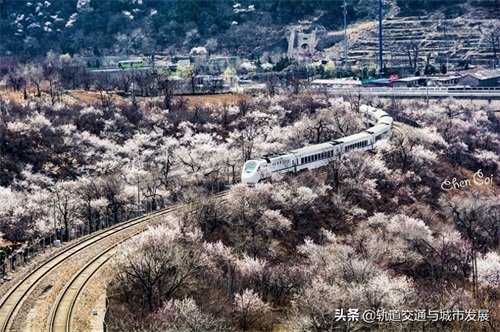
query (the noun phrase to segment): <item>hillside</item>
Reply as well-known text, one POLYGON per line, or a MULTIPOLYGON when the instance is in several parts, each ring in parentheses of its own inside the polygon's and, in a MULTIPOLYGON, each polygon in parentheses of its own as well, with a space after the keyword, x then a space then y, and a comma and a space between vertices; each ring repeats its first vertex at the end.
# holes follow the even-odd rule
MULTIPOLYGON (((362 115, 356 111, 356 102, 312 92, 246 97, 219 95, 220 100, 191 100, 175 97, 168 109, 164 98, 114 99, 101 106, 95 93, 71 92, 71 96, 80 102, 62 100, 54 104, 35 97, 17 102, 3 91, 0 95, 0 169, 0 236, 6 240, 19 242, 43 238, 52 233, 54 221, 72 235, 97 231, 102 220, 109 220, 123 212, 155 210, 157 206, 175 207, 179 203, 189 204, 189 210, 175 209, 179 214, 159 220, 158 226, 124 244, 117 252, 105 293, 110 300, 108 327, 114 331, 186 331, 197 322, 199 331, 330 331, 354 329, 361 331, 441 330, 452 331, 492 331, 500 328, 498 274, 500 270, 500 212, 498 174, 500 167, 500 122, 493 114, 499 103, 446 100, 432 101, 362 99, 386 111, 418 121, 422 129, 395 124, 392 141, 380 141, 376 152, 353 150, 321 169, 278 175, 251 188, 234 184, 222 200, 212 194, 239 180, 242 162, 272 152, 288 151, 319 142, 327 142, 365 130, 362 115), (362 320, 363 312, 383 312, 428 313, 427 321, 396 321, 398 315, 376 321, 362 320), (451 320, 432 321, 431 314, 437 310, 460 313, 482 311, 488 318, 467 321, 457 316, 451 320), (338 320, 338 310, 356 309, 358 320, 338 320), (151 276, 155 283, 143 282, 142 276, 151 276)), ((22 331, 35 324, 33 315, 19 316, 22 331)))
MULTIPOLYGON (((56 53, 85 56, 134 55, 163 54, 167 55, 187 53, 193 47, 204 46, 212 53, 246 56, 254 50, 274 43, 283 38, 288 26, 302 22, 308 22, 313 26, 329 32, 341 30, 343 22, 342 0, 320 1, 291 0, 287 1, 203 1, 199 0, 179 1, 126 0, 118 1, 73 0, 22 1, 1 0, 0 4, 1 30, 0 56, 22 56, 28 58, 46 55, 50 50, 56 53)), ((401 29, 412 28, 408 16, 429 17, 429 28, 440 28, 433 23, 465 17, 467 24, 476 25, 473 21, 500 18, 500 0, 467 1, 461 0, 450 1, 434 0, 418 1, 390 0, 384 2, 384 13, 389 30, 397 37, 397 24, 401 22, 405 24, 401 29)), ((347 12, 349 24, 375 21, 377 16, 377 6, 372 0, 348 1, 347 12)), ((376 38, 375 31, 370 30, 364 44, 353 43, 352 56, 363 56, 362 52, 372 52, 376 38)), ((475 47, 478 38, 473 37, 470 41, 470 47, 475 47)), ((421 22, 413 27, 413 31, 426 24, 421 22)), ((454 34, 448 34, 448 39, 454 39, 454 34)), ((438 47, 448 47, 446 43, 441 43, 438 47)), ((324 41, 326 48, 333 46, 324 41)), ((423 35, 415 34, 416 39, 423 35)), ((461 29, 460 24, 455 27, 461 29)))
MULTIPOLYGON (((489 29, 498 24, 496 19, 476 19, 464 17, 449 19, 427 16, 410 17, 396 17, 383 20, 383 43, 384 61, 389 66, 414 65, 415 57, 420 64, 428 59, 438 63, 463 63, 467 60, 471 63, 486 65, 491 65, 494 54, 491 42, 488 38, 489 29), (411 56, 412 63, 408 62, 411 56)), ((378 22, 365 22, 353 25, 348 29, 349 41, 349 48, 348 57, 353 60, 357 60, 362 63, 376 63, 378 58, 378 22)), ((343 58, 343 43, 340 42, 324 50, 324 57, 343 58)), ((329 38, 336 36, 341 37, 341 32, 329 32, 329 38)))

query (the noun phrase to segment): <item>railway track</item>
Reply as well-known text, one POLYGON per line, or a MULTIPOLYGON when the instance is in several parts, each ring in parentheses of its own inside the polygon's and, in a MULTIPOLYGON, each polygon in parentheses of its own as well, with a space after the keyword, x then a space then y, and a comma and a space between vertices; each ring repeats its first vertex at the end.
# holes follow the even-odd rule
MULTIPOLYGON (((118 245, 145 230, 150 220, 156 217, 170 213, 183 208, 190 210, 189 205, 175 207, 163 210, 122 223, 96 233, 79 242, 70 245, 58 255, 51 258, 35 269, 11 288, 7 292, 0 300, 0 332, 11 331, 14 319, 26 300, 43 279, 64 263, 70 262, 72 258, 89 247, 100 242, 126 232, 133 230, 131 234, 107 247, 89 261, 72 276, 58 296, 51 308, 48 320, 45 326, 48 331, 73 331, 72 323, 77 301, 91 277, 97 273, 115 253, 118 245)), ((402 137, 402 145, 406 144, 407 138, 402 127, 399 123, 393 127, 402 137)), ((213 196, 220 198, 226 195, 226 191, 213 196)))
MULTIPOLYGON (((35 289, 45 277, 54 272, 56 268, 64 263, 71 262, 71 259, 88 248, 88 247, 137 228, 136 234, 145 229, 148 223, 151 219, 171 212, 180 208, 178 206, 153 213, 149 215, 133 219, 127 222, 116 225, 102 231, 93 234, 84 240, 77 243, 72 244, 59 254, 51 258, 41 265, 37 267, 30 273, 7 291, 5 295, 0 300, 0 331, 5 332, 12 330, 13 323, 14 319, 22 306, 35 289)), ((112 250, 105 250, 108 256, 100 255, 100 258, 93 260, 83 268, 79 274, 80 278, 74 278, 80 280, 85 275, 84 271, 91 271, 87 269, 103 265, 102 260, 108 260, 113 252, 112 250), (98 261, 102 263, 99 265, 98 261)), ((80 293, 86 282, 85 281, 79 290, 80 293)), ((87 280, 92 276, 89 274, 87 280)), ((116 248, 115 244, 112 248, 116 248)))
POLYGON ((55 303, 52 307, 49 317, 47 331, 74 331, 73 326, 73 319, 77 300, 90 279, 95 275, 97 271, 104 266, 115 253, 118 245, 138 234, 144 230, 141 230, 127 237, 123 240, 115 244, 101 252, 77 272, 66 285, 57 298, 55 303))
MULTIPOLYGON (((60 293, 56 301, 51 310, 47 330, 57 332, 67 332, 74 331, 73 324, 73 319, 75 315, 75 309, 78 298, 89 281, 109 260, 116 252, 117 247, 124 242, 145 230, 140 230, 111 246, 100 253, 96 256, 76 273, 60 293)), ((227 195, 227 191, 215 195, 213 196, 225 202, 224 196, 227 195)), ((179 211, 182 208, 187 209, 188 213, 193 213, 190 202, 190 204, 178 208, 179 211)))
MULTIPOLYGON (((131 220, 93 234, 80 242, 69 245, 64 251, 48 260, 34 270, 8 290, 6 294, 0 299, 0 322, 1 332, 13 331, 13 323, 22 306, 42 281, 64 263, 72 262, 71 259, 91 246, 124 234, 128 232, 132 233, 104 248, 75 273, 59 293, 50 310, 48 321, 43 325, 47 331, 74 331, 73 324, 77 302, 89 280, 103 267, 116 252, 118 245, 144 231, 152 219, 176 211, 183 209, 191 210, 191 204, 180 205, 131 220)), ((227 190, 213 196, 220 199, 227 195, 227 190)))

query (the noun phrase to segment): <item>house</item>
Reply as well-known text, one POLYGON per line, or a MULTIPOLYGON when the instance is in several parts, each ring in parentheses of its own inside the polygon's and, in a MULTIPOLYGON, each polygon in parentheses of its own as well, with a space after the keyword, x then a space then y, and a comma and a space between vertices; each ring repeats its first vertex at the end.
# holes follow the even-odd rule
POLYGON ((392 84, 392 87, 414 87, 424 85, 426 84, 426 78, 424 77, 415 76, 413 77, 408 77, 400 79, 395 80, 392 84))
POLYGON ((473 73, 467 74, 457 79, 457 84, 462 85, 478 87, 500 87, 500 69, 496 69, 492 70, 486 70, 480 71, 473 73))
POLYGON ((433 82, 429 85, 440 86, 452 86, 457 85, 458 80, 459 76, 442 76, 440 77, 436 77, 431 79, 431 82, 433 82))

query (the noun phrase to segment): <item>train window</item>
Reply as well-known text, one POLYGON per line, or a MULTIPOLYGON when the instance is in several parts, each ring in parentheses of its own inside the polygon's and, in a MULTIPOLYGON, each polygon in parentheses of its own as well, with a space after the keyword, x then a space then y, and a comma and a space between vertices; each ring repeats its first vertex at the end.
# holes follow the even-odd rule
POLYGON ((253 171, 256 167, 257 163, 254 161, 250 161, 246 163, 244 168, 246 172, 247 171, 253 171))

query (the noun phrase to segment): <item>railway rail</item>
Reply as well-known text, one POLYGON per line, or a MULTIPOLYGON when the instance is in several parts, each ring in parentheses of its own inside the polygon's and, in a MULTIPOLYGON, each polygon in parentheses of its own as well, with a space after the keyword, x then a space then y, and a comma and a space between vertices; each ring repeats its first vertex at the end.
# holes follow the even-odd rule
MULTIPOLYGON (((73 320, 75 313, 76 302, 91 278, 107 263, 116 252, 117 247, 122 243, 144 231, 140 230, 105 249, 90 261, 75 274, 60 293, 55 303, 52 307, 49 319, 47 330, 53 332, 67 332, 74 331, 73 324, 73 320)), ((221 198, 227 194, 227 191, 214 195, 214 197, 221 198)), ((191 204, 184 206, 191 214, 191 204)), ((167 212, 172 212, 182 207, 178 207, 167 212)))
MULTIPOLYGON (((28 298, 45 277, 54 272, 58 266, 71 261, 71 259, 91 246, 130 230, 137 229, 133 234, 136 234, 145 229, 151 219, 167 214, 179 209, 179 206, 166 209, 113 226, 97 233, 92 234, 84 240, 70 245, 61 253, 51 258, 35 269, 7 291, 5 295, 0 300, 0 331, 5 332, 12 330, 13 322, 20 309, 28 298)), ((105 263, 101 260, 107 260, 110 256, 108 257, 101 253, 100 258, 93 260, 83 269, 79 272, 80 277, 87 274, 83 273, 93 266, 95 271, 97 271, 96 267, 102 266, 98 262, 105 263)), ((79 294, 86 283, 86 280, 79 288, 79 294)), ((113 254, 113 250, 106 250, 107 255, 113 254)), ((87 280, 92 276, 88 275, 87 280)), ((61 298, 67 298, 65 295, 61 298)), ((81 280, 81 278, 74 278, 76 279, 81 280)))
POLYGON ((52 307, 49 317, 47 331, 74 331, 73 324, 73 320, 76 304, 79 297, 83 292, 83 290, 90 280, 111 258, 116 252, 117 246, 125 241, 142 232, 144 230, 141 230, 129 236, 123 240, 107 248, 96 256, 76 273, 66 285, 63 290, 59 293, 55 303, 52 307))
MULTIPOLYGON (((14 320, 20 309, 38 285, 39 286, 44 278, 55 271, 58 266, 71 261, 71 259, 91 246, 128 231, 133 233, 105 248, 97 255, 90 260, 72 277, 59 294, 51 309, 46 327, 50 331, 73 331, 72 323, 75 312, 75 306, 79 297, 90 279, 104 266, 115 253, 118 245, 145 230, 150 221, 155 218, 185 208, 189 209, 189 205, 179 205, 174 207, 155 212, 111 227, 90 235, 82 241, 68 245, 63 252, 49 259, 30 273, 8 290, 0 300, 0 332, 7 332, 12 330, 14 320)), ((401 135, 404 146, 406 136, 400 125, 394 127, 401 135)), ((225 191, 213 196, 220 198, 226 195, 228 191, 225 191)))

